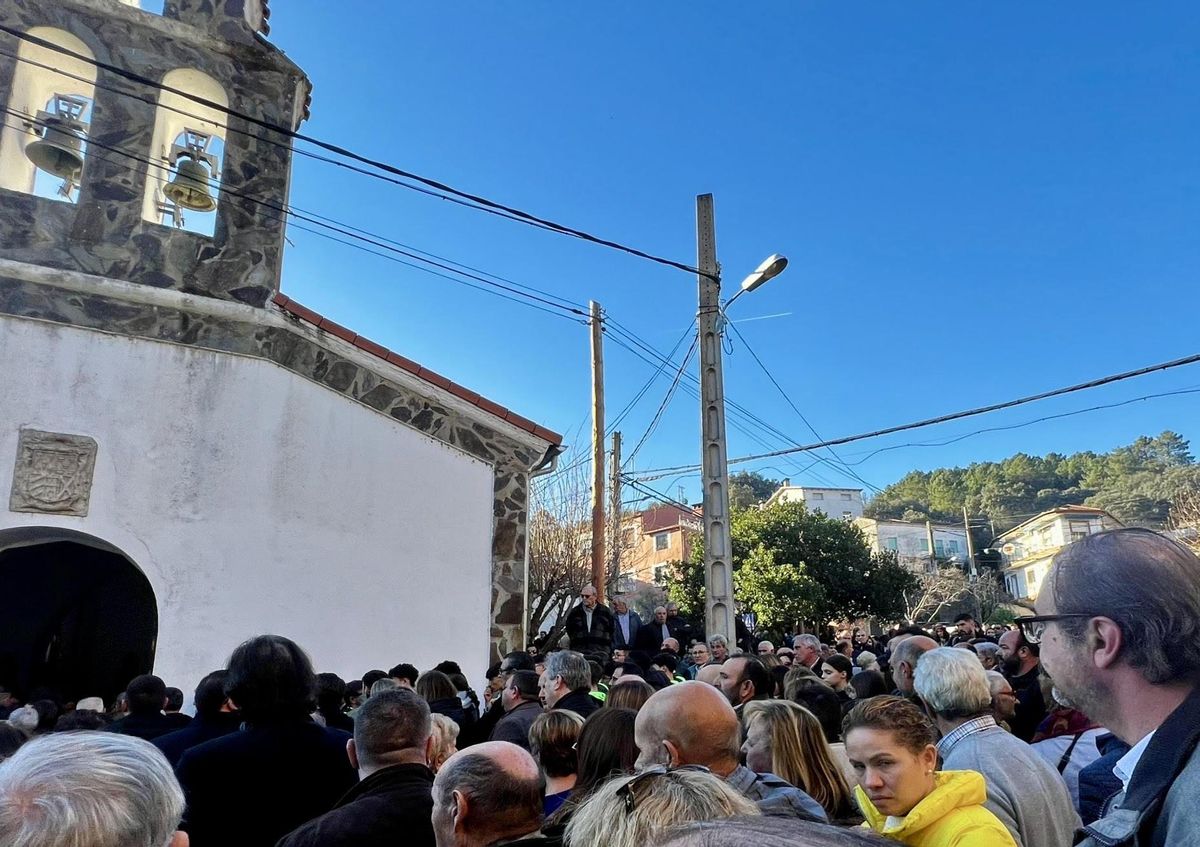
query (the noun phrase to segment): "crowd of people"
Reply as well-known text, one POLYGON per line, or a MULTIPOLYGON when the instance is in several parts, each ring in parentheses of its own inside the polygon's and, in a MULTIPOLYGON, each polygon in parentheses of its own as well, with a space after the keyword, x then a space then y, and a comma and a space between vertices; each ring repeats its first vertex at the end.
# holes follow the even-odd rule
POLYGON ((1063 549, 1055 558, 1032 615, 985 632, 969 614, 928 631, 912 626, 878 637, 852 629, 830 644, 803 632, 779 646, 768 640, 731 645, 724 637, 698 635, 667 605, 644 624, 619 597, 610 611, 587 586, 568 619, 566 648, 509 653, 489 671, 480 698, 452 660, 423 672, 405 663, 349 681, 314 670, 306 651, 286 637, 265 634, 237 646, 226 667, 204 676, 194 688, 194 718, 181 713, 182 693, 154 675, 138 676, 108 709, 95 697, 68 704, 0 693, 0 843, 8 847, 242 845, 290 847, 403 844, 466 847, 504 844, 627 847, 663 845, 858 845, 900 843, 922 847, 1099 847, 1200 844, 1200 559, 1175 541, 1145 529, 1094 534, 1063 549))

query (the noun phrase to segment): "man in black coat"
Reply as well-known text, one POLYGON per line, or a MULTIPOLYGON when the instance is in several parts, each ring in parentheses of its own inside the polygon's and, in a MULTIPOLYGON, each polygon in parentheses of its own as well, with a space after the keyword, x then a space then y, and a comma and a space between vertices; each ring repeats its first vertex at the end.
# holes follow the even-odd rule
POLYGON ((637 641, 637 636, 643 624, 637 612, 630 610, 627 603, 623 598, 618 597, 613 600, 614 623, 612 649, 632 650, 637 641))
POLYGON ((595 586, 587 585, 581 591, 580 596, 582 602, 571 610, 567 617, 566 626, 571 650, 587 655, 603 656, 603 661, 611 658, 614 622, 611 611, 605 606, 599 603, 595 586))
POLYGON ((547 656, 544 670, 540 679, 541 698, 547 708, 573 711, 585 718, 601 707, 601 702, 591 695, 591 671, 587 659, 576 651, 558 651, 547 656))
POLYGON ((636 650, 641 650, 652 656, 660 652, 664 639, 676 637, 668 620, 668 614, 665 606, 655 607, 653 620, 646 622, 640 629, 634 646, 636 650))
POLYGON ((156 738, 151 742, 161 751, 173 767, 177 765, 184 752, 207 741, 229 734, 239 728, 241 717, 230 704, 224 690, 225 682, 228 672, 224 670, 218 670, 205 676, 195 689, 194 696, 196 716, 186 727, 156 738))
POLYGON ((191 847, 223 847, 234 844, 250 847, 269 847, 298 826, 330 810, 356 782, 356 774, 345 753, 351 734, 319 726, 309 718, 315 707, 316 682, 310 660, 299 646, 282 636, 262 635, 242 644, 232 653, 225 690, 233 704, 240 708, 245 728, 185 751, 176 770, 185 794, 187 808, 181 829, 189 834, 191 847))
POLYGON ((431 747, 431 713, 423 699, 409 689, 396 689, 376 695, 366 701, 355 722, 354 736, 347 748, 348 759, 358 770, 360 781, 340 799, 331 811, 305 824, 280 840, 277 847, 390 847, 399 843, 416 847, 436 847, 431 820, 433 773, 427 764, 431 747))
POLYGON ((126 688, 129 705, 129 714, 108 726, 107 731, 133 736, 147 740, 152 740, 181 728, 178 723, 164 715, 162 711, 167 702, 167 689, 162 679, 149 673, 134 678, 126 688))
POLYGON ((494 741, 506 741, 517 745, 527 750, 530 748, 529 731, 536 718, 544 712, 539 701, 539 679, 537 673, 531 670, 519 670, 512 673, 506 681, 500 700, 505 714, 495 726, 487 740, 494 741))

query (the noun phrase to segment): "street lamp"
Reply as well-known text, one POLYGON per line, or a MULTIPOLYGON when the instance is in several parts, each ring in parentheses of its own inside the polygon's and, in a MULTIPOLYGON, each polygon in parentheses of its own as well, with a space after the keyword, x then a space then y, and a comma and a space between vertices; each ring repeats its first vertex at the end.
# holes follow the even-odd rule
MULTIPOLYGON (((705 624, 708 637, 719 634, 736 644, 732 576, 732 551, 730 530, 725 407, 721 353, 723 310, 720 303, 720 267, 716 258, 712 194, 697 196, 697 236, 699 307, 698 320, 702 430, 702 464, 706 606, 705 624)), ((726 308, 745 292, 753 291, 780 273, 786 267, 787 259, 776 254, 769 257, 743 281, 737 294, 726 304, 726 308)))

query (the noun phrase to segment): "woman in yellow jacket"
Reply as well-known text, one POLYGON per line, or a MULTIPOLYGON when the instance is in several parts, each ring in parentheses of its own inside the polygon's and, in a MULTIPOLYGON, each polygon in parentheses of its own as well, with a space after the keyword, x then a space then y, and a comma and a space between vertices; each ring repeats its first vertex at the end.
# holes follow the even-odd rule
POLYGON ((886 837, 912 847, 1016 847, 1016 843, 1004 824, 982 805, 987 800, 984 778, 975 771, 936 772, 937 756, 932 727, 916 707, 900 697, 880 696, 859 702, 845 718, 843 728, 846 753, 857 777, 856 798, 869 827, 886 837))

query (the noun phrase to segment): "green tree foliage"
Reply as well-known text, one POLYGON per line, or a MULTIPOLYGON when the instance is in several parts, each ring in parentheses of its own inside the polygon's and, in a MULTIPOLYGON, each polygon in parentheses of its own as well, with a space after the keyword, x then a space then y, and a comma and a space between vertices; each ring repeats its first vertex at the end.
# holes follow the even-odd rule
POLYGON ((778 480, 768 478, 755 471, 742 471, 731 474, 729 478, 730 504, 732 509, 745 509, 764 502, 778 489, 780 484, 778 480))
MULTIPOLYGON (((767 508, 751 508, 733 512, 731 522, 735 595, 744 607, 754 612, 763 627, 791 628, 796 622, 825 622, 871 616, 894 620, 904 613, 903 594, 915 587, 915 577, 889 552, 873 556, 860 530, 851 523, 809 512, 799 503, 777 503, 767 508)), ((692 562, 680 565, 665 579, 668 592, 687 614, 703 613, 704 595, 701 544, 696 545, 692 562)))
POLYGON ((874 497, 865 511, 871 517, 958 523, 964 504, 971 514, 993 520, 999 533, 1042 511, 1070 504, 1083 504, 1106 509, 1126 525, 1164 527, 1174 492, 1200 484, 1200 469, 1190 451, 1188 442, 1170 430, 1154 438, 1145 436, 1105 454, 1082 452, 1067 456, 1053 452, 1041 457, 1020 453, 999 462, 976 463, 964 468, 943 468, 928 472, 913 471, 874 497))

